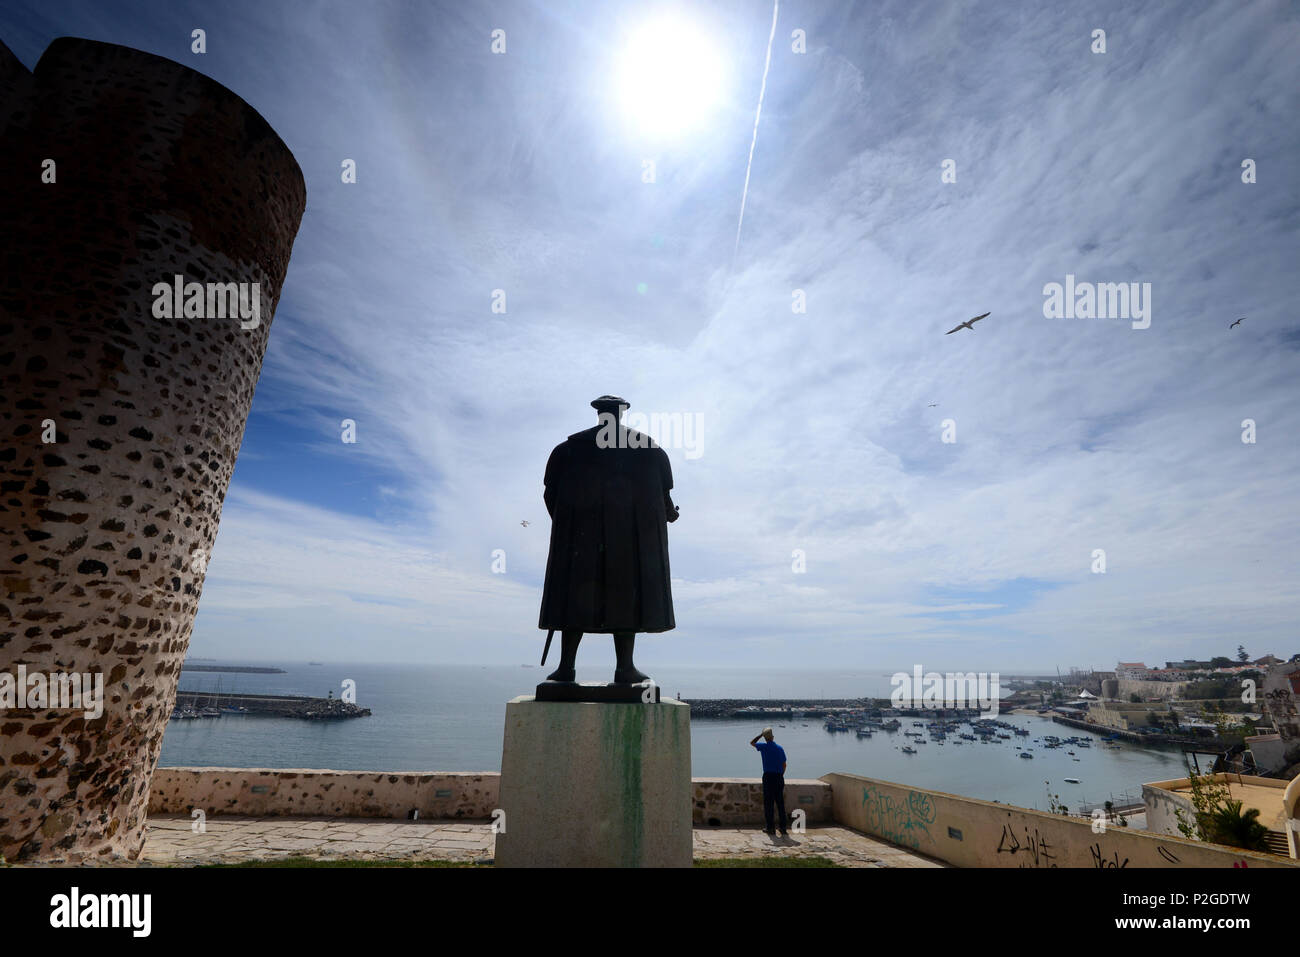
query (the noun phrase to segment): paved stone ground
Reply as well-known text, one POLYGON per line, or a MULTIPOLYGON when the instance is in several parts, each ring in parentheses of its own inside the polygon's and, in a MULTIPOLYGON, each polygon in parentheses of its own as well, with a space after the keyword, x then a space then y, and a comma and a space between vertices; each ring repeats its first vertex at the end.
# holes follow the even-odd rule
MULTIPOLYGON (((190 817, 151 814, 141 864, 159 866, 223 863, 301 856, 324 859, 392 860, 397 859, 487 860, 493 857, 494 841, 490 823, 410 822, 369 819, 262 818, 217 816, 208 818, 205 833, 194 833, 190 817)), ((842 827, 813 827, 788 839, 770 837, 757 828, 711 828, 694 830, 694 853, 696 858, 823 856, 848 867, 941 867, 946 865, 842 827)))

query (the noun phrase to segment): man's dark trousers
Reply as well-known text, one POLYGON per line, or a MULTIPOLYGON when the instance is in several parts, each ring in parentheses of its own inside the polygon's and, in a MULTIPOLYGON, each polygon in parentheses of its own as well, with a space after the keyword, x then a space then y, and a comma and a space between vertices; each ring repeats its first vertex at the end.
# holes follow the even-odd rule
POLYGON ((783 834, 787 832, 787 821, 784 800, 784 777, 782 773, 763 773, 762 784, 766 830, 771 833, 774 829, 774 804, 779 816, 779 829, 783 834))

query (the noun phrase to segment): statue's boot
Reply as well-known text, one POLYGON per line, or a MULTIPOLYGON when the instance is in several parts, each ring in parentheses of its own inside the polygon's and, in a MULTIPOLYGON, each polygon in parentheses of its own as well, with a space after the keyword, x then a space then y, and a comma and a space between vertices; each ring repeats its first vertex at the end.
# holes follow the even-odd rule
POLYGON ((583 632, 575 631, 562 631, 561 658, 558 668, 547 677, 548 681, 571 682, 576 681, 576 654, 583 632))
POLYGON ((633 653, 635 634, 630 632, 614 633, 614 642, 616 654, 616 669, 614 679, 615 684, 637 684, 651 680, 649 676, 636 669, 633 660, 633 653))

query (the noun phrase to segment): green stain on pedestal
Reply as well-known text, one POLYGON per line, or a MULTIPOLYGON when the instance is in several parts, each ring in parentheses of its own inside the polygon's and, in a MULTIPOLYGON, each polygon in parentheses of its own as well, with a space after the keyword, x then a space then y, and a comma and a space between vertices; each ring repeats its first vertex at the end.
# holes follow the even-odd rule
POLYGON ((620 800, 623 817, 621 824, 627 839, 623 845, 624 866, 636 866, 640 864, 644 837, 644 813, 642 783, 643 749, 646 708, 633 704, 598 705, 605 709, 602 724, 602 737, 608 748, 607 755, 620 763, 622 768, 620 800))

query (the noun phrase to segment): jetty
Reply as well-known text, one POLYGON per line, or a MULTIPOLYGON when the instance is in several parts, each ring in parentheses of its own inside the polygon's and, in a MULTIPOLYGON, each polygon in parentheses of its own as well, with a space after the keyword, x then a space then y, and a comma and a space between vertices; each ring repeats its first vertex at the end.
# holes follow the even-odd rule
POLYGON ((1085 721, 1053 713, 1051 720, 1056 723, 1087 730, 1108 737, 1114 737, 1139 744, 1178 747, 1194 747, 1198 746, 1202 749, 1221 750, 1229 746, 1230 742, 1211 735, 1196 737, 1163 733, 1143 732, 1117 728, 1085 721))
POLYGON ((335 698, 324 698, 305 696, 254 694, 237 694, 206 691, 178 691, 174 708, 177 712, 196 712, 219 710, 223 713, 295 718, 320 721, 370 716, 372 710, 335 698))

